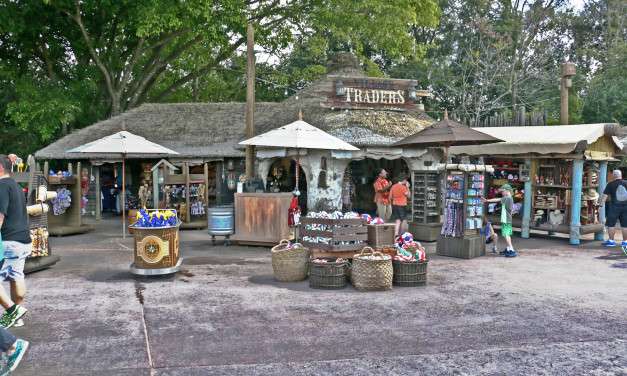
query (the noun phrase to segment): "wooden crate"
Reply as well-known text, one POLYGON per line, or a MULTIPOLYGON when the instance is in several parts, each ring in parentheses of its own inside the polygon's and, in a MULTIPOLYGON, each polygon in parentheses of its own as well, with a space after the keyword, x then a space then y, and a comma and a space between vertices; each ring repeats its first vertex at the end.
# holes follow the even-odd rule
POLYGON ((454 237, 440 237, 437 242, 437 254, 443 256, 453 257, 467 259, 483 256, 485 255, 485 237, 481 235, 475 235, 471 236, 466 236, 462 238, 454 237))
POLYGON ((317 257, 345 257, 335 253, 350 254, 352 258, 353 253, 360 250, 367 245, 368 236, 365 221, 359 218, 353 219, 334 219, 312 218, 305 217, 300 219, 300 223, 299 234, 301 238, 308 236, 311 237, 323 237, 331 239, 329 244, 305 241, 300 241, 303 245, 311 249, 314 254, 326 254, 323 256, 314 256, 317 257), (323 225, 325 229, 317 230, 307 229, 307 225, 323 225), (354 242, 354 244, 340 244, 340 242, 354 242))
POLYGON ((368 242, 371 247, 375 248, 380 247, 389 246, 394 244, 395 230, 394 224, 373 224, 367 225, 368 235, 368 242))

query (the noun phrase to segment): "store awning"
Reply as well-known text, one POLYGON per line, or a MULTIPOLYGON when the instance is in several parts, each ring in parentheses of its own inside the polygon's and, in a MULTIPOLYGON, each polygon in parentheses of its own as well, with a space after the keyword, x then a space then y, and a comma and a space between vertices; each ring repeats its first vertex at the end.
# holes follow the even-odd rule
MULTIPOLYGON (((481 127, 473 129, 503 140, 504 142, 478 146, 456 146, 451 148, 451 153, 458 155, 462 154, 469 155, 502 155, 525 154, 565 154, 572 153, 583 140, 589 145, 606 136, 614 136, 616 124, 588 124, 553 126, 494 127, 481 127)), ((613 143, 619 152, 623 146, 615 137, 611 137, 613 143)))

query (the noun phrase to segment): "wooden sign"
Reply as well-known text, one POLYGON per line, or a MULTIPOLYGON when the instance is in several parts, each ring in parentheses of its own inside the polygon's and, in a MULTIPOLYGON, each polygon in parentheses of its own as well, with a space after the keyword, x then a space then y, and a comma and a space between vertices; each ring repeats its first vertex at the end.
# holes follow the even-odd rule
POLYGON ((333 83, 333 91, 329 93, 327 101, 322 105, 326 107, 342 109, 387 109, 400 111, 413 110, 420 101, 420 97, 429 96, 428 91, 422 90, 417 90, 417 82, 413 80, 385 79, 369 78, 355 78, 337 77, 333 83))

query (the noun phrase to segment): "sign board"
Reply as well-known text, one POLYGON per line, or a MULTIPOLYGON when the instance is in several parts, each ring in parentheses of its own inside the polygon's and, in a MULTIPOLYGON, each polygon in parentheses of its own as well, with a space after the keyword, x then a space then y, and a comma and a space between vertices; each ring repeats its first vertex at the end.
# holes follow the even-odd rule
POLYGON ((341 109, 382 109, 402 111, 410 110, 415 108, 417 103, 420 103, 420 98, 430 94, 424 90, 417 90, 417 82, 413 80, 387 79, 371 78, 358 78, 336 77, 333 82, 332 92, 328 96, 327 101, 322 104, 326 107, 341 109))

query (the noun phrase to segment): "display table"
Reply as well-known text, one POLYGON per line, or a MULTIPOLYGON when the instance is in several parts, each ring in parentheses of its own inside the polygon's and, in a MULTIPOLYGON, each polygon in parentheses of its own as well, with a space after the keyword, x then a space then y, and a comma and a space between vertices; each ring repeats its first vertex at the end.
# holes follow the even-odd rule
POLYGON ((235 235, 230 238, 240 244, 263 245, 276 245, 283 239, 289 239, 292 237, 288 223, 288 212, 292 197, 292 193, 236 193, 234 198, 235 218, 235 235))

